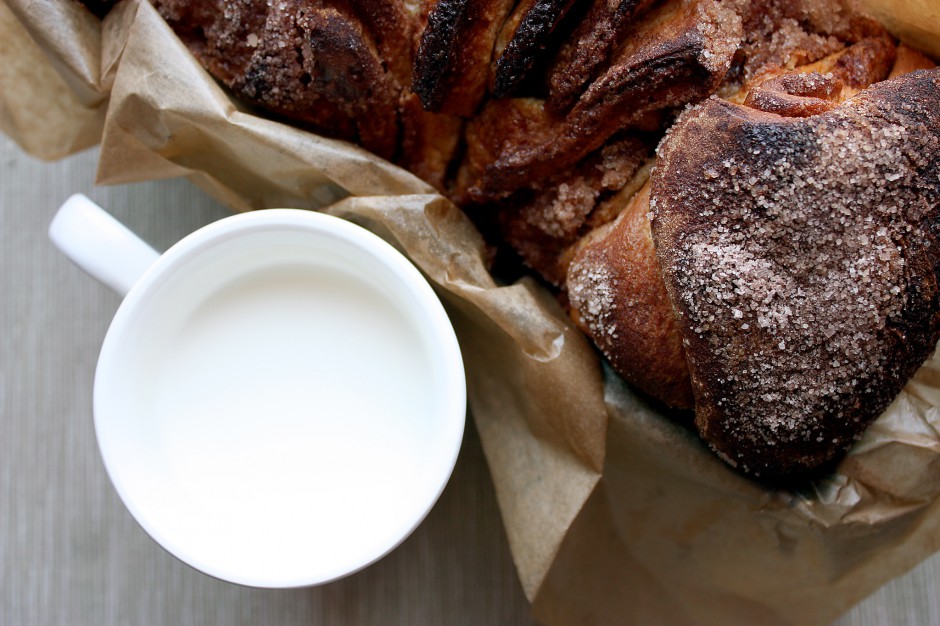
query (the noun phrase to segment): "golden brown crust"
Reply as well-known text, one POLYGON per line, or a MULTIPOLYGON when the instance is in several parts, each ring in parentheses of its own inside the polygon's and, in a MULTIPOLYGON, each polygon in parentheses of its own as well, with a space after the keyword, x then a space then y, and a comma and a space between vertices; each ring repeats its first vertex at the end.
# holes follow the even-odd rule
POLYGON ((662 145, 653 180, 653 234, 670 299, 678 315, 696 398, 696 423, 704 438, 727 460, 743 470, 769 478, 797 477, 831 462, 883 410, 940 339, 940 238, 940 181, 935 174, 940 164, 940 71, 934 69, 878 84, 835 110, 805 119, 791 119, 713 99, 685 115, 662 145))
POLYGON ((837 104, 852 97, 865 88, 888 77, 895 64, 897 49, 893 41, 885 35, 868 37, 820 60, 785 71, 778 68, 766 69, 751 81, 733 101, 743 99, 744 104, 750 107, 791 117, 806 117, 830 110, 837 104))
MULTIPOLYGON (((876 82, 880 82, 888 77, 895 61, 897 48, 893 40, 886 35, 876 37, 868 37, 852 45, 837 60, 831 70, 832 74, 844 83, 845 87, 857 92, 876 82)), ((851 97, 855 93, 849 93, 845 97, 851 97)))
POLYGON ((695 405, 683 346, 656 256, 647 215, 649 208, 649 185, 645 185, 630 202, 613 224, 597 234, 578 251, 568 270, 567 284, 573 319, 592 339, 617 371, 638 388, 677 409, 690 409, 695 405))
POLYGON ((810 73, 789 73, 767 80, 749 92, 744 102, 745 106, 788 117, 808 117, 826 112, 836 107, 838 103, 838 96, 844 90, 844 83, 832 74, 823 75, 814 72, 810 73))

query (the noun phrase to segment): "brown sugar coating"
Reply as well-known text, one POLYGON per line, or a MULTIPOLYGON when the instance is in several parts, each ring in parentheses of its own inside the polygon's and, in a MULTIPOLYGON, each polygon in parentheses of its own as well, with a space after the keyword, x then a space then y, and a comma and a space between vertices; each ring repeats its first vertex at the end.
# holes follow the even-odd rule
POLYGON ((705 439, 731 464, 764 477, 797 476, 825 464, 846 448, 887 405, 934 348, 940 334, 940 306, 938 289, 940 206, 940 112, 940 70, 913 73, 872 87, 844 105, 815 117, 792 119, 712 99, 685 114, 661 146, 652 189, 652 230, 670 299, 678 317, 696 398, 696 424, 705 439))
MULTIPOLYGON (((560 286, 565 282, 571 247, 590 231, 612 219, 622 210, 623 199, 620 194, 633 183, 635 176, 652 155, 653 145, 649 138, 636 135, 627 135, 611 142, 568 171, 540 184, 538 188, 522 190, 496 208, 500 236, 519 253, 526 264, 551 283, 560 286)), ((628 191, 627 198, 633 195, 628 191)))
POLYGON ((309 0, 271 3, 260 0, 202 0, 194 2, 175 0, 155 0, 154 4, 193 52, 219 79, 248 101, 284 118, 310 126, 331 136, 355 141, 379 155, 390 159, 396 151, 398 138, 398 103, 400 88, 394 76, 386 71, 377 43, 350 6, 331 6, 309 0))

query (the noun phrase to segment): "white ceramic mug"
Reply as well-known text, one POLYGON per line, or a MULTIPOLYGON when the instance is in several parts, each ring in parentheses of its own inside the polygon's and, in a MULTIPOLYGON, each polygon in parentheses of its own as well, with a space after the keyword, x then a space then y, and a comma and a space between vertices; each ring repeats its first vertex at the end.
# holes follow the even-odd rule
POLYGON ((125 296, 102 344, 94 385, 94 422, 102 458, 117 492, 140 525, 170 553, 201 571, 227 581, 258 587, 295 587, 323 583, 354 572, 387 554, 417 527, 438 498, 453 469, 464 430, 466 399, 464 372, 457 340, 443 308, 427 281, 407 259, 377 236, 347 221, 310 211, 275 209, 234 215, 203 227, 160 255, 84 196, 75 195, 64 204, 50 226, 50 237, 75 263, 125 296))

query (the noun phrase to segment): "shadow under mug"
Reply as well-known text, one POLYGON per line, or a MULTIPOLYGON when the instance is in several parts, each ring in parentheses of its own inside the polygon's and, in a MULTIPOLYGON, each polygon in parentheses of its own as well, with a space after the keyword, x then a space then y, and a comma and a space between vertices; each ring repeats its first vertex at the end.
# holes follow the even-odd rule
POLYGON ((227 581, 257 587, 297 587, 324 583, 357 571, 390 552, 417 527, 435 503, 452 473, 465 426, 466 388, 460 349, 444 308, 423 276, 403 255, 375 235, 345 220, 305 210, 273 209, 233 215, 199 229, 160 255, 84 196, 75 195, 64 204, 50 225, 50 238, 75 263, 124 296, 103 343, 95 375, 94 422, 101 455, 114 487, 138 523, 171 554, 202 572, 227 581))

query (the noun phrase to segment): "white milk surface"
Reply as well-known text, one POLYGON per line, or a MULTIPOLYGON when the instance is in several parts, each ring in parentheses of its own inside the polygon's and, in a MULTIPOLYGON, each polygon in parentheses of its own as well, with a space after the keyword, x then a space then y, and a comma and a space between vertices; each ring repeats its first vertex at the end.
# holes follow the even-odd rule
POLYGON ((289 579, 299 550, 308 558, 342 568, 344 562, 354 562, 394 539, 414 515, 409 499, 427 498, 427 490, 440 489, 421 473, 433 452, 427 444, 434 430, 434 375, 427 347, 414 325, 391 299, 352 275, 314 265, 259 269, 218 289, 185 315, 150 338, 148 395, 152 394, 152 441, 148 453, 161 457, 149 466, 163 468, 164 475, 145 478, 154 482, 149 498, 139 504, 166 513, 163 525, 193 544, 185 547, 212 563, 244 571, 268 567, 289 579))

